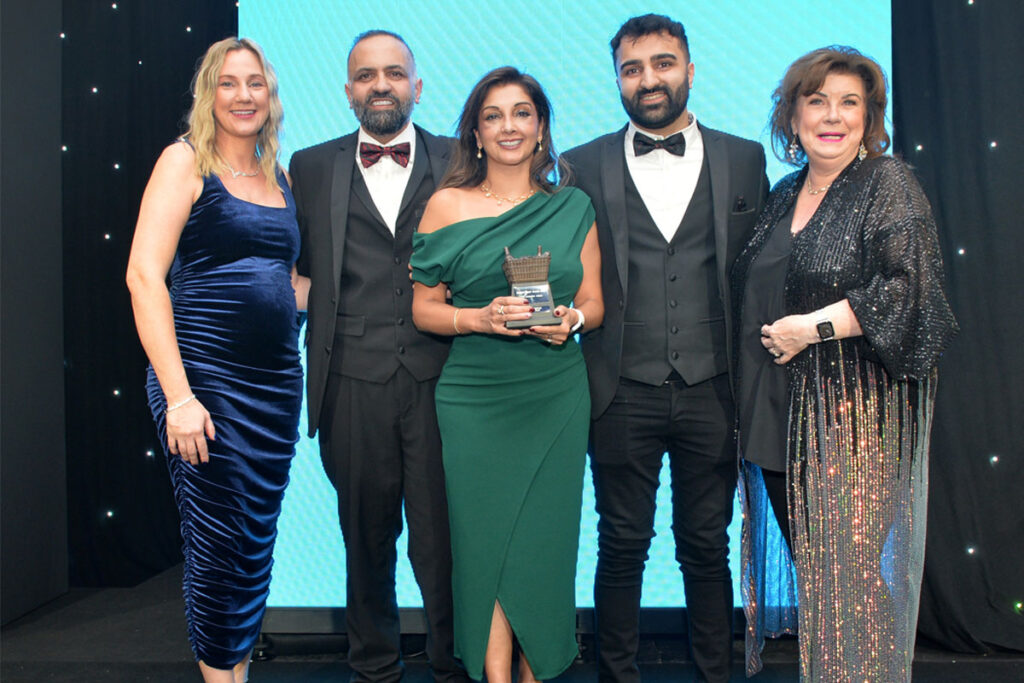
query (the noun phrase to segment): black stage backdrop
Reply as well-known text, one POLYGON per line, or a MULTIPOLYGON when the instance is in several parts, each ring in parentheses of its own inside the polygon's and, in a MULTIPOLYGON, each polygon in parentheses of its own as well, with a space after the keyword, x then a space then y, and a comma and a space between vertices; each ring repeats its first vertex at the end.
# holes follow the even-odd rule
POLYGON ((1024 132, 1021 121, 1024 45, 1019 34, 1024 22, 1024 5, 1017 0, 920 2, 900 0, 893 3, 896 151, 914 165, 933 205, 944 250, 949 296, 963 331, 942 359, 932 443, 927 547, 919 629, 923 637, 954 651, 1024 650, 1024 515, 1020 501, 1024 479, 1024 363, 1019 348, 1024 335, 1024 272, 1020 260, 1024 253, 1024 194, 1019 187, 1024 157, 1024 132))
MULTIPOLYGON (((893 9, 896 150, 915 166, 936 210, 945 251, 950 295, 964 331, 943 359, 933 443, 928 548, 920 627, 922 635, 940 646, 959 651, 1024 650, 1024 549, 1024 525, 1019 503, 1022 481, 1022 358, 1014 349, 1024 334, 1019 296, 1024 292, 1021 192, 1010 185, 1019 177, 1022 157, 1020 65, 1024 62, 1024 48, 1015 34, 1024 23, 1024 6, 1013 0, 979 2, 894 0, 893 9)), ((158 153, 180 130, 179 122, 190 101, 187 86, 196 60, 208 44, 238 30, 235 2, 127 3, 115 10, 111 2, 65 1, 63 64, 65 319, 67 367, 66 397, 71 583, 78 586, 132 585, 180 560, 177 516, 143 389, 145 360, 136 338, 123 275, 141 192, 158 153)))
POLYGON ((189 83, 197 61, 210 43, 237 32, 237 8, 234 0, 186 0, 170 2, 63 1, 63 153, 64 267, 68 499, 71 585, 83 586, 130 586, 181 560, 178 520, 166 467, 144 392, 146 359, 138 342, 124 277, 129 249, 142 192, 159 152, 181 132, 180 123, 191 102, 189 83))

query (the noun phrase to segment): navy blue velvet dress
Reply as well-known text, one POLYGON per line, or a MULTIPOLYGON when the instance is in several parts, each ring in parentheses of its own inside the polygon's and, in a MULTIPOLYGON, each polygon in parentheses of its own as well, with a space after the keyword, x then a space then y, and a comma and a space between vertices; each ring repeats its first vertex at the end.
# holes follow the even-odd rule
POLYGON ((210 463, 194 466, 167 452, 164 394, 150 366, 147 381, 149 402, 165 452, 181 518, 185 564, 183 588, 190 640, 196 658, 213 667, 227 669, 244 659, 257 639, 269 589, 276 525, 298 434, 302 386, 295 298, 289 274, 300 250, 293 196, 281 173, 277 179, 287 204, 280 209, 247 202, 231 195, 217 176, 208 176, 183 230, 170 274, 170 288, 177 339, 187 377, 194 394, 212 416, 217 438, 208 442, 210 463))

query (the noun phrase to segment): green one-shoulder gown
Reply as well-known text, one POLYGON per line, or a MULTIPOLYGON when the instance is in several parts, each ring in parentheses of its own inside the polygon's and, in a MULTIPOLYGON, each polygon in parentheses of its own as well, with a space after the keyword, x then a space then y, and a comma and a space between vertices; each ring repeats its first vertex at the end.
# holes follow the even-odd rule
MULTIPOLYGON (((590 406, 586 370, 580 349, 573 339, 557 347, 535 338, 471 334, 456 337, 436 389, 451 528, 456 652, 473 678, 481 679, 494 603, 499 601, 538 680, 551 679, 565 670, 577 655, 575 635, 575 580, 590 406)), ((514 256, 536 255, 538 245, 551 253, 550 281, 556 304, 570 304, 582 280, 581 248, 595 217, 589 198, 579 190, 568 188, 549 195, 539 193, 500 216, 466 220, 414 238, 413 279, 428 285, 448 284, 456 307, 481 307, 510 291, 501 267, 506 245, 514 256)))

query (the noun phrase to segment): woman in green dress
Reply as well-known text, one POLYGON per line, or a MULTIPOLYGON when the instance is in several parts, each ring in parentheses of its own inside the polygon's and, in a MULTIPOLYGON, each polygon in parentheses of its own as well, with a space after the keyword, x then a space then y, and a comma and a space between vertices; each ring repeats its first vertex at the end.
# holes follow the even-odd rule
POLYGON ((436 400, 442 442, 452 537, 456 651, 472 677, 495 683, 511 681, 513 640, 520 642, 519 682, 555 677, 567 668, 578 654, 575 638, 575 575, 589 415, 589 397, 585 365, 574 335, 600 326, 604 310, 599 277, 600 258, 591 203, 584 193, 549 180, 559 162, 551 145, 550 106, 537 80, 508 66, 487 73, 473 90, 463 110, 451 168, 428 203, 413 244, 414 322, 422 330, 456 337, 437 387, 436 400), (530 320, 533 311, 527 299, 511 296, 502 267, 506 246, 514 257, 535 254, 539 245, 551 255, 549 276, 558 324, 511 329, 506 322, 530 320))

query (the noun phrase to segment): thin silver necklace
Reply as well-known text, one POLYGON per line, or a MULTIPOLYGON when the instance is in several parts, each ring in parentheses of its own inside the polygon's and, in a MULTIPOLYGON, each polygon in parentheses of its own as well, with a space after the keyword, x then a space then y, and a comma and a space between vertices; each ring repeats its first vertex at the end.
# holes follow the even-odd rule
POLYGON ((255 172, 249 173, 234 170, 232 166, 224 159, 224 163, 227 167, 233 178, 234 179, 241 177, 254 177, 258 176, 260 172, 259 167, 255 172))

